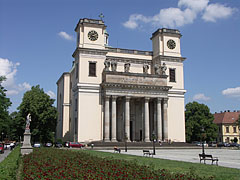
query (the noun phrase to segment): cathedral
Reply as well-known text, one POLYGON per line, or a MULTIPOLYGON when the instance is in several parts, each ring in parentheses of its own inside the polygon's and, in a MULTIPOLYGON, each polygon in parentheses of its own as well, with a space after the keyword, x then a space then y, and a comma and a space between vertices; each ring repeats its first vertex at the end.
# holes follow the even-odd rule
POLYGON ((115 48, 108 45, 108 39, 109 35, 106 30, 106 26, 102 20, 84 18, 80 19, 75 29, 77 35, 76 44, 76 48, 72 55, 74 59, 72 67, 69 72, 64 72, 57 82, 57 104, 58 116, 56 137, 65 141, 88 142, 93 141, 116 142, 126 141, 139 142, 150 142, 153 138, 162 141, 185 142, 185 126, 184 103, 184 95, 186 91, 184 88, 184 76, 183 63, 186 58, 181 56, 180 39, 182 35, 179 30, 163 28, 155 31, 150 38, 152 42, 152 51, 115 48))

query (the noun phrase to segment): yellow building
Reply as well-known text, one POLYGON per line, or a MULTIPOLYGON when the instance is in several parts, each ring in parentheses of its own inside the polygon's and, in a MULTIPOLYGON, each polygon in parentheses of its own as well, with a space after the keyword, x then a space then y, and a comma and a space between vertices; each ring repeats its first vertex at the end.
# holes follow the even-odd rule
POLYGON ((214 123, 218 125, 218 142, 223 142, 230 143, 236 137, 238 140, 238 144, 240 141, 240 137, 238 124, 237 123, 239 118, 240 112, 240 111, 235 112, 225 111, 224 112, 216 113, 214 115, 214 123))

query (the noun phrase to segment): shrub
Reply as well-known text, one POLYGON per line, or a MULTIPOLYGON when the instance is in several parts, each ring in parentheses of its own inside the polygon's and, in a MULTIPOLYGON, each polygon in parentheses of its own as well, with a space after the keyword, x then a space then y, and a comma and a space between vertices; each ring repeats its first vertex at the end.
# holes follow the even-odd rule
POLYGON ((16 179, 16 175, 18 167, 18 163, 20 158, 20 146, 18 146, 0 163, 0 179, 3 180, 7 180, 16 179))

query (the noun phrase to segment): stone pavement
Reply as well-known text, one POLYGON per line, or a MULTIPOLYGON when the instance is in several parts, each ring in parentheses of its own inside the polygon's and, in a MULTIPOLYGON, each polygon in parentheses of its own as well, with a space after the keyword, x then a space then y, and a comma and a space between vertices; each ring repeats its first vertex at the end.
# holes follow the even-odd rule
POLYGON ((0 162, 1 162, 9 155, 11 151, 9 150, 5 150, 3 154, 0 154, 0 162))
MULTIPOLYGON (((202 149, 156 149, 156 155, 153 157, 156 158, 166 159, 173 160, 182 161, 195 163, 199 163, 199 154, 203 153, 202 152, 202 149)), ((240 150, 226 149, 205 149, 205 154, 210 154, 214 156, 212 157, 218 157, 219 161, 218 163, 219 165, 220 166, 240 169, 240 150)), ((123 148, 121 152, 123 154, 142 156, 143 156, 143 154, 142 150, 128 150, 126 153, 123 148)), ((106 152, 112 152, 113 154, 113 150, 100 150, 106 152)), ((211 164, 211 161, 206 161, 206 164, 211 164)), ((150 150, 152 151, 152 147, 150 150)))

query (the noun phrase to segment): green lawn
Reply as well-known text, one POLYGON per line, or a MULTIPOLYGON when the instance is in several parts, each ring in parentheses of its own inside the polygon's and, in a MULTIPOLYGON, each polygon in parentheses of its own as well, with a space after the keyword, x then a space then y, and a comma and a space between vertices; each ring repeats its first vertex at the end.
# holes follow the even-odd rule
POLYGON ((85 152, 95 156, 97 156, 105 158, 122 159, 131 161, 135 161, 137 163, 141 165, 147 165, 156 169, 166 169, 172 172, 190 173, 190 171, 200 176, 211 177, 211 176, 218 180, 240 180, 240 169, 237 169, 222 167, 214 165, 207 165, 198 163, 194 163, 178 161, 168 160, 155 158, 138 156, 121 154, 117 153, 99 152, 101 151, 86 150, 85 152))

